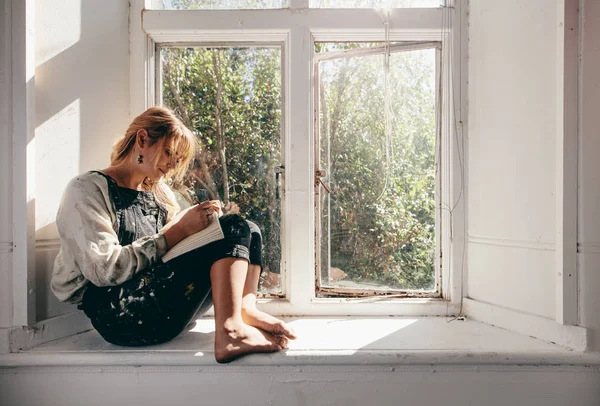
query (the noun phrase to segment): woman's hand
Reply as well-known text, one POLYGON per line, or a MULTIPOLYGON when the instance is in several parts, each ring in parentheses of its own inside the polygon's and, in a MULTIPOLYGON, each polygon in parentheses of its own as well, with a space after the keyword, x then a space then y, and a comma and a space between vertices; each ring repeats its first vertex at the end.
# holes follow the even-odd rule
POLYGON ((239 214, 240 210, 239 206, 235 203, 230 201, 230 202, 227 203, 223 209, 223 213, 226 214, 239 214))
POLYGON ((192 206, 182 211, 175 216, 161 231, 166 238, 168 247, 172 247, 184 238, 188 236, 204 229, 213 221, 212 216, 214 212, 221 213, 220 202, 216 200, 211 201, 206 201, 192 206))
POLYGON ((179 226, 189 235, 200 231, 207 227, 211 220, 214 212, 221 213, 220 202, 216 200, 206 201, 192 206, 179 213, 173 220, 177 219, 179 226), (181 217, 178 220, 177 217, 181 217))

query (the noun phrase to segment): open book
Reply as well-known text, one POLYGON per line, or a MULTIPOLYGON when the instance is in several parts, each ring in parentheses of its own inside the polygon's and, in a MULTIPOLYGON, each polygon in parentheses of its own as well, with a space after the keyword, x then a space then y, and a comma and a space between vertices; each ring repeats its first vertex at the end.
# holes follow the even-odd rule
POLYGON ((183 254, 208 244, 215 241, 223 239, 224 235, 219 222, 217 213, 213 212, 212 218, 208 226, 202 230, 185 238, 175 245, 162 257, 162 261, 165 263, 183 254))

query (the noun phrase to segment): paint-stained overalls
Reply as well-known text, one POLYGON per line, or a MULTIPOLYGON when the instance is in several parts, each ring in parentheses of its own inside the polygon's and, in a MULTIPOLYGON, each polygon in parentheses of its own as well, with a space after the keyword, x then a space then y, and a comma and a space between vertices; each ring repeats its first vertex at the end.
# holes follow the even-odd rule
MULTIPOLYGON (((117 345, 132 346, 151 345, 168 341, 180 334, 196 314, 208 310, 212 304, 211 295, 210 268, 215 261, 228 257, 239 257, 261 266, 262 238, 258 227, 236 215, 226 215, 219 218, 225 238, 178 257, 165 264, 160 261, 136 274, 133 278, 117 286, 109 287, 98 287, 89 283, 80 306, 91 321, 93 326, 106 341, 117 345)), ((96 172, 107 178, 109 194, 114 204, 118 227, 117 235, 122 246, 128 245, 139 238, 155 234, 165 225, 166 211, 156 203, 153 193, 149 191, 139 191, 118 186, 114 180, 101 172, 96 172)))

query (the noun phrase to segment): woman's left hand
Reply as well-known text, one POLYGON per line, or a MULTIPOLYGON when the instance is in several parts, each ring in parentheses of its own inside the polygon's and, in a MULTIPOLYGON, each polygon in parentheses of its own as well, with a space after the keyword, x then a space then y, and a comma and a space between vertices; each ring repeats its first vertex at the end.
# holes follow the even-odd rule
POLYGON ((216 212, 217 213, 219 217, 223 215, 224 214, 222 206, 222 202, 218 200, 209 200, 211 201, 197 202, 197 203, 199 207, 207 212, 208 214, 212 214, 212 212, 216 212))
POLYGON ((223 214, 239 214, 240 210, 239 206, 235 203, 230 201, 223 208, 223 214))

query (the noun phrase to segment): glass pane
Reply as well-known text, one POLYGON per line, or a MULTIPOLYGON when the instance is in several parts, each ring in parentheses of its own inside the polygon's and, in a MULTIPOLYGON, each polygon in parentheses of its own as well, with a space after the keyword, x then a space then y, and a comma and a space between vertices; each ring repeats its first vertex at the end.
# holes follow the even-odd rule
POLYGON ((180 10, 221 9, 219 10, 234 9, 268 9, 289 8, 289 0, 152 0, 150 8, 155 9, 180 10))
POLYGON ((445 5, 445 0, 310 0, 309 6, 312 8, 430 8, 441 7, 445 5))
MULTIPOLYGON (((319 192, 321 240, 320 253, 321 286, 357 289, 435 290, 435 217, 436 84, 436 49, 392 53, 390 57, 390 79, 391 133, 386 154, 384 55, 358 56, 321 61, 319 65, 319 106, 320 168, 327 171, 323 181, 331 193, 321 187, 319 192)), ((317 50, 359 48, 360 44, 317 44, 317 50)))
POLYGON ((200 146, 193 169, 186 184, 197 196, 199 200, 217 199, 237 204, 241 215, 259 225, 263 236, 263 274, 262 292, 281 293, 279 278, 281 270, 281 222, 280 195, 275 177, 275 170, 281 163, 281 49, 277 47, 244 47, 240 48, 165 48, 161 49, 163 104, 174 110, 197 135, 200 146))

